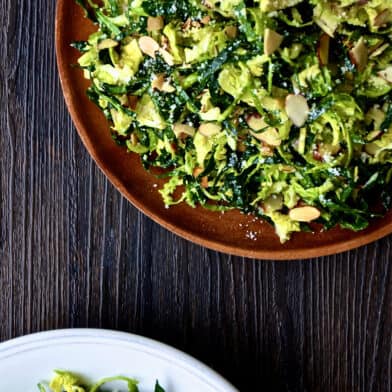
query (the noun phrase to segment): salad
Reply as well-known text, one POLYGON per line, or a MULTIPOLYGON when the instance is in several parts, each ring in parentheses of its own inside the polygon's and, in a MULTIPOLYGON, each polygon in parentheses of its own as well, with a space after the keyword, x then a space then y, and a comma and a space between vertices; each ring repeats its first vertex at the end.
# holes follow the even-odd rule
POLYGON ((366 228, 372 218, 383 215, 391 206, 392 148, 392 0, 308 0, 104 0, 97 4, 92 0, 77 0, 98 29, 85 41, 72 44, 82 53, 78 63, 91 83, 87 93, 108 119, 113 139, 131 152, 139 154, 145 169, 168 179, 160 192, 167 207, 183 202, 217 211, 235 209, 262 217, 273 224, 282 243, 288 240, 293 232, 323 230, 336 226, 357 231, 366 228))
MULTIPOLYGON (((38 384, 39 392, 99 392, 104 385, 111 382, 120 381, 126 384, 128 392, 138 392, 138 382, 134 379, 121 376, 112 377, 103 379, 91 386, 87 386, 81 381, 79 377, 72 373, 65 371, 57 370, 47 389, 43 384, 38 384)), ((165 392, 164 390, 157 381, 155 387, 154 392, 165 392)))

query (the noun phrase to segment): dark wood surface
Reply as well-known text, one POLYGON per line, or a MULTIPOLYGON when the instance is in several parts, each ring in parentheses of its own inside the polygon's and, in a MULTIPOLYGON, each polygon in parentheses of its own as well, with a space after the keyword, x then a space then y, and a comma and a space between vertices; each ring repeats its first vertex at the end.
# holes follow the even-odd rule
POLYGON ((54 0, 0 0, 0 132, 0 341, 31 332, 56 328, 79 327, 101 327, 133 332, 163 341, 189 353, 216 369, 243 391, 392 391, 392 237, 348 253, 314 260, 290 262, 263 262, 224 255, 192 244, 166 231, 135 210, 108 182, 87 154, 72 124, 63 100, 56 69, 54 46, 54 26, 55 4, 54 0))

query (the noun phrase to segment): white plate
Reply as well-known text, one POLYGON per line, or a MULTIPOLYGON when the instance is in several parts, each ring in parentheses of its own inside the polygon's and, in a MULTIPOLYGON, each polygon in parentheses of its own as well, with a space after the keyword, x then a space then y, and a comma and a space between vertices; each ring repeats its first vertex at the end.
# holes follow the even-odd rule
POLYGON ((50 379, 53 369, 63 369, 73 371, 84 376, 88 381, 95 381, 106 376, 122 375, 136 378, 140 382, 139 386, 140 392, 152 392, 157 379, 167 392, 238 392, 235 388, 216 373, 195 359, 175 349, 163 344, 140 336, 119 332, 89 329, 74 329, 72 330, 61 330, 39 333, 19 338, 0 344, 0 391, 25 392, 38 392, 36 386, 38 382, 50 379))

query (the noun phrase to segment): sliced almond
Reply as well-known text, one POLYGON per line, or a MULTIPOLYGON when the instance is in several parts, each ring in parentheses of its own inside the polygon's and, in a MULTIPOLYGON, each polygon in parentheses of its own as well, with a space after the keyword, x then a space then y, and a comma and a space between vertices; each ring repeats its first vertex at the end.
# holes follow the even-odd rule
POLYGON ((148 36, 144 36, 140 38, 139 39, 139 46, 142 52, 147 55, 153 58, 155 58, 155 54, 159 49, 160 48, 158 43, 152 38, 148 36))
POLYGON ((193 177, 195 177, 195 178, 199 176, 203 171, 204 169, 200 167, 196 167, 193 171, 193 177))
POLYGON ((284 37, 273 30, 266 28, 264 32, 264 54, 268 56, 275 52, 280 46, 282 44, 283 40, 284 37))
POLYGON ((386 69, 379 72, 378 73, 379 76, 390 83, 392 83, 392 66, 388 66, 386 69))
POLYGON ((238 30, 236 26, 227 26, 224 31, 225 31, 226 35, 230 38, 235 38, 237 36, 238 30))
POLYGON ((166 50, 161 48, 160 47, 159 52, 164 60, 168 65, 173 66, 174 64, 174 57, 166 50))
POLYGON ((309 107, 306 98, 301 95, 297 95, 291 94, 286 97, 285 108, 288 116, 295 126, 300 127, 304 125, 308 118, 309 114, 309 107))
POLYGON ((206 16, 205 16, 199 21, 203 24, 207 24, 211 21, 211 17, 208 15, 206 16))
POLYGON ((147 30, 148 32, 157 31, 161 30, 164 26, 164 21, 162 16, 157 16, 159 17, 148 17, 147 22, 147 30))
POLYGON ((165 76, 162 72, 161 74, 156 74, 152 81, 151 86, 154 89, 161 90, 162 87, 165 81, 165 76))
POLYGON ((200 125, 199 130, 200 134, 201 134, 204 136, 209 137, 213 136, 217 134, 221 131, 221 125, 216 123, 211 123, 204 123, 200 125))
POLYGON ((176 124, 173 124, 173 131, 177 138, 184 134, 189 136, 193 136, 195 133, 195 128, 187 124, 178 123, 174 123, 176 124))
POLYGON ((366 68, 368 61, 368 49, 366 45, 363 37, 361 37, 354 47, 350 50, 349 54, 351 61, 356 67, 359 72, 361 72, 366 68))
POLYGON ((116 41, 111 39, 106 39, 99 42, 97 46, 98 50, 102 50, 111 48, 115 47, 119 45, 119 42, 116 41))
POLYGON ((390 9, 388 9, 388 8, 384 10, 377 15, 374 20, 374 26, 379 27, 386 25, 387 23, 391 21, 392 17, 392 15, 390 9))
POLYGON ((171 93, 175 91, 176 90, 166 79, 164 74, 157 74, 159 75, 155 75, 154 79, 152 80, 151 87, 154 89, 164 92, 171 93))
POLYGON ((248 125, 252 130, 256 131, 260 131, 263 129, 269 128, 268 127, 268 125, 260 115, 259 113, 254 113, 248 116, 247 115, 246 121, 248 125))
POLYGON ((320 39, 318 44, 317 53, 320 64, 324 66, 328 64, 329 58, 330 38, 326 33, 323 33, 320 39))
POLYGON ((192 24, 192 20, 189 18, 183 23, 182 28, 182 30, 185 31, 190 29, 192 24))
POLYGON ((319 210, 317 208, 310 206, 306 206, 302 207, 298 207, 290 210, 289 215, 290 219, 294 221, 303 222, 310 222, 315 220, 319 218, 321 214, 319 210))

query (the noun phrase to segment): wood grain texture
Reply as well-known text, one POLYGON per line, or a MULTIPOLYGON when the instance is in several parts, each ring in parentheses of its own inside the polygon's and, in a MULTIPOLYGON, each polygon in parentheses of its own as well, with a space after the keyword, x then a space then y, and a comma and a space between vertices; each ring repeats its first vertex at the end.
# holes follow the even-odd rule
POLYGON ((107 181, 88 156, 73 127, 64 104, 56 70, 54 47, 54 1, 0 0, 0 131, 0 341, 38 330, 71 327, 102 327, 134 332, 166 342, 191 354, 216 369, 243 391, 267 390, 278 391, 392 391, 392 237, 351 252, 326 258, 286 263, 262 262, 228 256, 204 249, 179 238, 156 225, 133 208, 107 181))

